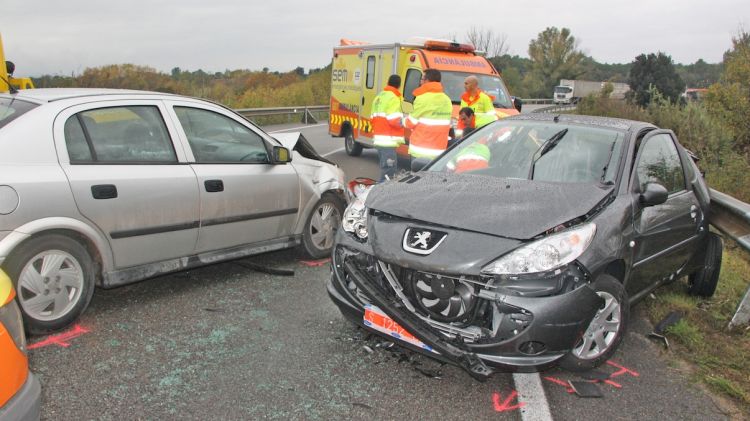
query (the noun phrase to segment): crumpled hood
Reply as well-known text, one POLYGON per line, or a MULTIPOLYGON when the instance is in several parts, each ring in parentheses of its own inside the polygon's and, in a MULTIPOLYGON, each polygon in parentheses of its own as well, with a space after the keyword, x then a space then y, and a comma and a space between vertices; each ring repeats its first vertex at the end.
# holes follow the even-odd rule
POLYGON ((408 176, 377 185, 369 192, 366 202, 368 208, 403 218, 522 240, 530 239, 549 229, 587 213, 603 200, 611 190, 611 186, 604 187, 586 183, 554 183, 466 174, 451 174, 435 172, 419 172, 408 176))

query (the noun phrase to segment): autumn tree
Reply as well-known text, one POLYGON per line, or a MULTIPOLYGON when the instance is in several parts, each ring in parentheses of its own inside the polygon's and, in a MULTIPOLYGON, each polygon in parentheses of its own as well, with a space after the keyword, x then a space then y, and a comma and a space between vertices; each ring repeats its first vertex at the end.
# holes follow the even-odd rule
POLYGON ((487 57, 498 57, 507 53, 509 46, 507 43, 507 35, 503 33, 504 34, 495 33, 493 29, 487 28, 480 28, 473 26, 466 32, 465 37, 466 41, 474 46, 477 50, 485 52, 487 57))
POLYGON ((549 97, 560 79, 576 79, 583 73, 582 62, 584 55, 578 48, 578 41, 571 35, 571 31, 567 28, 548 27, 543 32, 539 33, 537 38, 529 43, 528 53, 532 63, 531 70, 526 76, 525 83, 531 95, 542 97, 549 97))
POLYGON ((735 149, 739 152, 744 153, 750 152, 750 105, 750 33, 740 30, 739 34, 732 39, 733 47, 724 54, 724 70, 718 83, 711 86, 706 99, 707 109, 725 125, 730 131, 734 140, 735 149))
POLYGON ((657 54, 642 54, 637 56, 631 67, 628 80, 631 90, 629 94, 629 98, 639 105, 644 106, 648 105, 651 100, 653 89, 659 91, 663 97, 673 102, 678 100, 685 87, 684 81, 677 73, 674 65, 670 56, 660 52, 657 54))

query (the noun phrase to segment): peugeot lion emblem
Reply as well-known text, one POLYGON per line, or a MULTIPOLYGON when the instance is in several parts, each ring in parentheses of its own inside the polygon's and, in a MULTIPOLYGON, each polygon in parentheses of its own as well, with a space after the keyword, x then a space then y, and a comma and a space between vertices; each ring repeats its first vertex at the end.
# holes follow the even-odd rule
POLYGON ((408 228, 404 235, 402 247, 405 251, 421 255, 429 255, 434 251, 447 236, 447 233, 439 231, 417 228, 408 228))

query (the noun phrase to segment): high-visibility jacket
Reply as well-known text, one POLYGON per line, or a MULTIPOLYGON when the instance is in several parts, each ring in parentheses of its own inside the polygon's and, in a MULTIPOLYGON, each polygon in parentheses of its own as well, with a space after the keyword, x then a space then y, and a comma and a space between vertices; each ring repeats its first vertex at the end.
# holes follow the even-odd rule
POLYGON ((451 120, 452 106, 450 98, 445 94, 441 82, 428 82, 413 91, 415 96, 413 111, 406 120, 405 126, 412 130, 409 141, 409 153, 412 157, 433 159, 442 153, 447 147, 451 120))
POLYGON ((491 153, 487 145, 480 143, 474 143, 464 148, 460 151, 455 159, 454 170, 456 173, 487 168, 489 164, 491 153))
POLYGON ((387 85, 386 88, 375 97, 372 104, 372 109, 371 120, 373 132, 373 142, 376 147, 396 147, 405 143, 404 138, 404 130, 401 121, 403 117, 402 108, 402 95, 398 89, 387 85))
MULTIPOLYGON (((493 97, 479 90, 476 96, 470 96, 466 91, 462 96, 460 108, 469 107, 473 110, 475 114, 474 116, 475 128, 479 128, 499 119, 492 102, 493 97)), ((460 129, 465 129, 463 123, 459 120, 458 127, 460 129)))

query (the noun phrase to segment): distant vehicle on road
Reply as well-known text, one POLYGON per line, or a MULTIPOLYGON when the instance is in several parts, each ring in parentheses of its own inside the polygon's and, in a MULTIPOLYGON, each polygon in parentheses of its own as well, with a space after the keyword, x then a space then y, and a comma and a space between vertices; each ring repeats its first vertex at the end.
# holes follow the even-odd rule
MULTIPOLYGON (((372 130, 370 120, 372 101, 384 88, 390 75, 397 74, 401 76, 402 82, 400 89, 403 95, 403 111, 406 115, 413 110, 414 90, 419 87, 423 72, 430 68, 440 70, 445 93, 450 97, 453 104, 452 127, 456 127, 459 107, 464 90, 464 79, 471 74, 477 76, 480 89, 492 96, 496 112, 500 118, 516 115, 520 112, 521 101, 510 96, 500 74, 488 60, 475 52, 474 46, 443 40, 416 38, 403 43, 371 44, 346 40, 341 40, 341 45, 334 48, 331 87, 329 133, 335 137, 343 137, 346 151, 350 156, 360 156, 363 147, 373 147, 372 130)), ((408 146, 403 146, 397 149, 400 156, 408 157, 408 146)))
POLYGON ((683 98, 687 101, 696 102, 703 100, 703 99, 708 92, 708 88, 687 88, 681 96, 683 98))
POLYGON ((483 379, 496 370, 541 370, 555 364, 577 371, 595 368, 612 356, 626 331, 630 305, 656 288, 688 275, 690 292, 706 297, 714 294, 721 266, 722 246, 720 238, 708 230, 709 192, 699 170, 673 133, 642 122, 582 116, 528 114, 498 121, 479 129, 423 169, 361 191, 346 209, 334 250, 329 295, 347 318, 371 331, 399 341, 407 347, 461 367, 476 378, 483 379))
POLYGON ((571 80, 561 79, 559 85, 554 88, 553 97, 554 104, 576 104, 580 99, 590 95, 595 95, 602 91, 608 84, 612 86, 612 91, 608 97, 615 99, 624 99, 625 95, 630 89, 629 85, 625 83, 589 81, 581 80, 571 80))
POLYGON ((12 283, 4 271, 0 268, 0 420, 36 420, 40 419, 41 389, 39 381, 29 370, 26 352, 26 345, 21 313, 17 304, 14 300, 15 294, 12 283))
POLYGON ((38 333, 62 328, 79 316, 89 304, 95 286, 114 287, 165 273, 299 245, 314 258, 328 257, 345 204, 343 171, 317 154, 299 132, 272 137, 230 109, 194 98, 150 92, 95 89, 35 89, 12 94, 0 94, 0 224, 0 264, 13 279, 28 331, 38 333))

